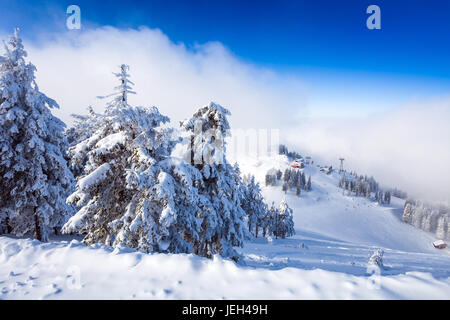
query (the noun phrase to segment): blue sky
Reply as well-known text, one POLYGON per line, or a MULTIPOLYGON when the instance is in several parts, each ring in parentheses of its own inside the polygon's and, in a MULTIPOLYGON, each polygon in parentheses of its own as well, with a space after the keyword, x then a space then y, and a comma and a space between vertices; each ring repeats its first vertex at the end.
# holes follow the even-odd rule
POLYGON ((280 139, 290 145, 335 164, 339 156, 346 158, 347 165, 362 173, 375 176, 384 183, 410 191, 448 199, 450 154, 448 144, 450 137, 450 0, 337 0, 333 1, 315 0, 266 1, 244 0, 152 0, 132 1, 58 0, 36 1, 0 0, 0 39, 12 32, 14 27, 19 26, 32 62, 37 66, 37 81, 41 90, 57 101, 61 106, 54 114, 70 125, 70 113, 84 113, 88 104, 100 111, 105 102, 99 102, 96 96, 108 94, 115 83, 110 71, 123 62, 129 64, 137 94, 130 98, 136 106, 154 104, 176 124, 191 114, 196 107, 213 100, 229 108, 233 114, 230 119, 233 128, 278 128, 283 130, 280 139), (66 8, 72 4, 80 5, 83 29, 77 31, 66 30, 66 8), (381 7, 381 30, 367 30, 366 25, 366 9, 371 3, 381 7), (220 42, 225 48, 209 42, 220 42))
POLYGON ((83 30, 105 25, 121 28, 136 28, 143 25, 161 29, 172 41, 185 43, 188 47, 211 41, 221 41, 234 55, 247 62, 289 74, 301 74, 311 89, 310 102, 326 109, 339 109, 345 107, 352 113, 357 114, 363 100, 368 111, 389 108, 412 99, 450 94, 450 1, 443 0, 423 1, 406 0, 386 1, 356 1, 290 0, 278 1, 188 0, 108 1, 78 0, 74 1, 20 1, 0 0, 1 17, 0 22, 0 33, 9 33, 17 24, 22 28, 24 37, 31 41, 39 39, 39 35, 65 31, 66 7, 72 3, 81 7, 83 30), (367 30, 366 25, 366 9, 371 3, 381 7, 381 30, 367 30), (360 102, 352 105, 354 99, 360 102), (328 99, 333 96, 333 103, 328 99))

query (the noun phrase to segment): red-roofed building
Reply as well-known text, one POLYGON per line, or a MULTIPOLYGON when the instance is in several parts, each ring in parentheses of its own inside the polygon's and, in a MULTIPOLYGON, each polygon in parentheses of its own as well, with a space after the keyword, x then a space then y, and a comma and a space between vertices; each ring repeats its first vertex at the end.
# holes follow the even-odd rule
POLYGON ((434 247, 437 249, 443 249, 447 247, 447 244, 442 240, 438 240, 434 242, 433 243, 434 247))

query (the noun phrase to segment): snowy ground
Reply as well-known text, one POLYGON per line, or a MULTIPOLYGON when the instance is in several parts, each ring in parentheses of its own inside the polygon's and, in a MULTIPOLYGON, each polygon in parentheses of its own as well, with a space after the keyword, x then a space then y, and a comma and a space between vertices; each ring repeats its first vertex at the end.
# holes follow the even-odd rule
MULTIPOLYGON (((266 199, 278 203, 284 196, 293 209, 297 235, 289 239, 268 241, 260 238, 247 243, 244 248, 238 250, 244 255, 244 262, 241 266, 217 257, 212 260, 205 259, 190 255, 145 254, 123 249, 114 250, 100 246, 87 247, 79 242, 80 238, 57 238, 45 244, 36 241, 0 236, 0 299, 225 299, 450 299, 450 250, 437 250, 432 247, 433 236, 400 221, 403 201, 394 198, 391 206, 380 206, 364 199, 345 196, 336 186, 339 178, 336 174, 326 175, 320 172, 317 167, 310 166, 305 169, 307 175, 312 174, 313 190, 297 198, 293 192, 284 195, 279 187, 262 188, 266 199), (385 267, 379 276, 367 276, 367 263, 369 256, 378 248, 383 248, 385 267)), ((289 163, 281 156, 275 159, 255 161, 248 160, 240 161, 242 171, 255 173, 258 180, 263 182, 265 172, 272 167, 284 169, 289 163)))

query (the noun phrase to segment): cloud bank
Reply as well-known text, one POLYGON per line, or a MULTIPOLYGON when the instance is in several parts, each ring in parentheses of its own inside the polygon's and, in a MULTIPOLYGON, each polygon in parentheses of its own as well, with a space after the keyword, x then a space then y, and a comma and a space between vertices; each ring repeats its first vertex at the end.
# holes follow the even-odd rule
MULTIPOLYGON (((282 128, 281 140, 301 151, 308 153, 325 163, 338 164, 337 158, 346 157, 346 166, 363 174, 372 174, 385 185, 396 186, 416 195, 437 199, 450 199, 450 172, 447 167, 450 162, 450 98, 437 101, 418 101, 368 118, 338 119, 303 118, 313 106, 307 106, 307 85, 300 76, 290 76, 243 61, 235 56, 220 43, 215 42, 192 46, 173 42, 159 30, 144 28, 136 30, 120 30, 109 26, 80 32, 66 32, 31 43, 25 42, 31 61, 38 67, 37 78, 41 90, 57 101, 62 108, 54 113, 70 125, 72 113, 85 113, 88 105, 101 112, 105 104, 95 96, 110 94, 117 81, 112 75, 122 63, 129 64, 137 95, 129 97, 132 104, 148 106, 154 105, 171 118, 174 126, 181 120, 189 116, 199 107, 213 100, 227 107, 232 111, 231 124, 233 128, 282 128)), ((352 95, 356 85, 345 94, 352 95)))
POLYGON ((269 70, 246 63, 240 60, 219 43, 215 42, 198 45, 189 48, 181 43, 173 43, 159 30, 146 28, 123 30, 109 27, 80 32, 69 32, 61 34, 54 39, 42 42, 37 46, 28 47, 31 60, 38 68, 37 76, 41 89, 60 103, 62 109, 56 113, 65 121, 70 122, 70 113, 84 113, 88 105, 92 104, 96 110, 104 108, 104 102, 95 100, 96 96, 112 93, 116 80, 111 73, 117 71, 120 64, 124 63, 130 65, 130 72, 138 95, 130 97, 130 103, 145 106, 155 105, 175 122, 190 116, 199 107, 213 101, 229 108, 232 113, 232 125, 242 128, 259 126, 263 128, 278 127, 286 123, 290 110, 302 108, 304 104, 304 89, 300 80, 291 77, 287 79, 269 70))
POLYGON ((440 201, 450 202, 450 98, 431 101, 417 101, 400 107, 394 110, 363 119, 317 119, 306 122, 300 127, 292 130, 287 137, 290 145, 295 145, 305 152, 318 156, 321 161, 338 166, 338 157, 345 157, 345 167, 354 170, 361 174, 371 174, 386 186, 401 188, 414 196, 440 201))

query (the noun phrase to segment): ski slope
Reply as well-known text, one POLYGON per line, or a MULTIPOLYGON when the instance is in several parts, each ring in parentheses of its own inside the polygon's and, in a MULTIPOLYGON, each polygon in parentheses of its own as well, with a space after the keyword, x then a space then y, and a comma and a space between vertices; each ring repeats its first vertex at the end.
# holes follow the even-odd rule
MULTIPOLYGON (((216 256, 211 260, 192 255, 146 254, 124 248, 114 249, 99 245, 87 247, 80 242, 80 237, 55 237, 48 243, 41 243, 34 240, 0 236, 0 299, 450 299, 450 250, 435 250, 432 245, 432 235, 401 222, 402 200, 394 198, 390 206, 381 206, 369 200, 346 196, 337 186, 339 175, 335 172, 329 175, 322 173, 316 166, 306 166, 305 173, 312 176, 312 191, 303 193, 298 198, 292 190, 285 195, 279 186, 262 188, 267 201, 278 204, 284 197, 294 210, 296 236, 286 239, 268 239, 258 238, 247 242, 244 248, 238 248, 244 259, 240 265, 216 256), (367 260, 378 247, 384 250, 384 268, 379 275, 368 275, 367 260)), ((242 172, 254 174, 263 187, 265 173, 271 168, 284 170, 290 163, 283 155, 265 159, 238 159, 242 172)))
POLYGON ((321 172, 316 165, 308 165, 303 169, 297 169, 305 172, 306 176, 312 175, 313 190, 309 192, 302 191, 300 198, 295 195, 295 189, 285 194, 281 190, 281 180, 276 187, 264 187, 264 177, 267 171, 272 167, 283 171, 289 167, 289 160, 284 156, 278 156, 274 158, 256 161, 246 160, 241 167, 242 172, 254 174, 262 187, 264 197, 268 203, 274 201, 277 205, 284 197, 294 210, 294 220, 297 230, 317 233, 329 238, 355 243, 413 252, 422 252, 437 253, 432 244, 435 239, 429 234, 404 223, 401 220, 404 202, 403 200, 393 197, 390 205, 382 205, 364 198, 344 195, 338 184, 340 176, 337 170, 328 175, 321 172))

